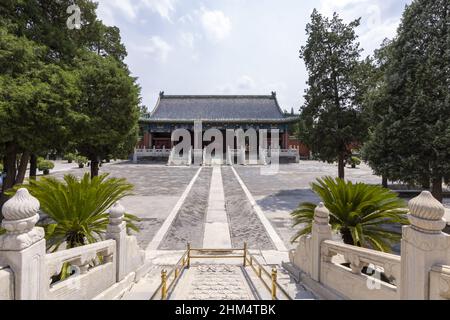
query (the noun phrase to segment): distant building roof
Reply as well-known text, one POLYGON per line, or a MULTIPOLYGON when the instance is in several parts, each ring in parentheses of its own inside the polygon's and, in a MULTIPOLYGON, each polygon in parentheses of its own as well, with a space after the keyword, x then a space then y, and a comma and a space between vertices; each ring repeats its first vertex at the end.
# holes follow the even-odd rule
POLYGON ((238 95, 211 95, 207 96, 197 95, 165 95, 163 91, 154 110, 148 117, 143 119, 152 122, 162 122, 191 121, 202 120, 206 122, 235 121, 244 121, 253 122, 257 121, 270 122, 284 122, 287 120, 293 121, 286 117, 285 113, 281 110, 274 92, 270 95, 264 96, 238 95))

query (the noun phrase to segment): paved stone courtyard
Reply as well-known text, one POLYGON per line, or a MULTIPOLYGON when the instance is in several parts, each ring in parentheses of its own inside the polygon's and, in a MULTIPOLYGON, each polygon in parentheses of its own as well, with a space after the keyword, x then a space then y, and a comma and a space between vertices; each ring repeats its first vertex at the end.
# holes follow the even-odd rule
MULTIPOLYGON (((242 248, 246 241, 252 255, 268 270, 274 267, 279 270, 279 280, 295 299, 317 299, 310 291, 300 283, 293 282, 291 278, 280 266, 283 261, 288 261, 288 250, 296 247, 290 242, 296 230, 292 227, 291 212, 303 201, 318 203, 319 199, 310 189, 310 183, 323 176, 336 176, 337 166, 313 161, 303 161, 298 164, 280 165, 278 173, 267 176, 261 166, 209 167, 170 167, 163 165, 141 164, 137 165, 125 162, 107 164, 102 167, 100 173, 109 173, 111 177, 125 178, 135 186, 133 195, 121 200, 127 211, 141 218, 140 226, 141 231, 136 235, 140 246, 147 252, 147 258, 152 268, 143 280, 131 288, 122 299, 149 299, 160 282, 161 269, 171 269, 178 261, 189 243, 195 248, 242 248)), ((220 259, 199 260, 181 277, 171 298, 175 299, 206 300, 211 299, 248 300, 260 297, 270 299, 262 285, 249 268, 242 268, 242 262, 228 264, 220 259)), ((346 179, 356 182, 379 184, 382 178, 373 175, 369 167, 363 165, 355 169, 346 168, 346 179)), ((81 177, 90 168, 79 169, 65 165, 51 175, 60 178, 69 173, 81 177)), ((450 201, 446 198, 446 206, 450 207, 450 201)))
MULTIPOLYGON (((103 165, 99 173, 108 173, 113 177, 125 178, 135 186, 134 195, 123 199, 122 203, 129 212, 142 218, 140 225, 142 231, 137 235, 141 248, 146 249, 171 212, 190 183, 194 182, 164 237, 157 249, 164 250, 183 250, 189 241, 194 247, 202 247, 212 172, 212 168, 202 168, 198 178, 192 181, 200 167, 170 167, 162 165, 141 164, 137 165, 126 162, 103 165)), ((280 165, 279 172, 274 175, 264 175, 260 166, 236 166, 235 170, 278 235, 288 249, 294 248, 290 241, 295 232, 291 225, 290 213, 303 201, 319 202, 317 197, 308 186, 318 177, 329 175, 336 176, 337 166, 315 161, 301 161, 300 164, 280 165)), ((255 213, 252 206, 235 177, 230 167, 223 166, 221 171, 227 217, 232 247, 241 248, 245 241, 251 249, 274 250, 273 241, 255 213)), ((355 182, 362 182, 380 184, 381 178, 373 175, 370 168, 364 164, 356 169, 346 168, 346 178, 355 182)), ((81 176, 90 169, 79 169, 66 167, 62 170, 51 174, 59 178, 68 173, 81 176)), ((450 199, 446 199, 446 206, 450 207, 450 199)))

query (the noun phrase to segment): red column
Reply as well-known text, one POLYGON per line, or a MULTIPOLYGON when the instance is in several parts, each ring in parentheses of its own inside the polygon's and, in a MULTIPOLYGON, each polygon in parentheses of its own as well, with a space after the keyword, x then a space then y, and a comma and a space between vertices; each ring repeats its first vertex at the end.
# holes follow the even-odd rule
POLYGON ((148 149, 149 147, 149 133, 147 132, 144 133, 143 143, 145 148, 148 149))
POLYGON ((284 132, 282 136, 283 142, 282 141, 283 146, 282 144, 282 149, 288 149, 289 147, 289 134, 287 130, 286 129, 285 134, 284 132))

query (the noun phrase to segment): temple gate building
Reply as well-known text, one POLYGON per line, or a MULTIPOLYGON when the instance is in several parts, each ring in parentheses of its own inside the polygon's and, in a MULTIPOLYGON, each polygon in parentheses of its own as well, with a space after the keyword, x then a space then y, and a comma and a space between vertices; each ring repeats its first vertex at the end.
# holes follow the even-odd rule
MULTIPOLYGON (((281 149, 282 156, 288 156, 298 162, 298 150, 289 148, 289 125, 298 120, 297 117, 287 116, 280 107, 275 92, 270 95, 210 95, 206 96, 196 95, 166 95, 162 91, 153 112, 140 119, 142 139, 134 156, 135 161, 139 158, 168 158, 176 143, 172 141, 172 133, 178 129, 186 129, 191 133, 192 149, 194 151, 194 127, 201 121, 203 133, 212 128, 220 130, 224 136, 223 147, 224 155, 227 151, 226 140, 226 133, 227 129, 236 130, 241 129, 245 131, 252 129, 256 130, 258 143, 258 155, 261 151, 262 141, 259 133, 263 130, 267 131, 267 137, 265 148, 271 149, 271 130, 279 130, 279 135, 277 148, 281 149)), ((202 146, 202 150, 211 143, 206 141, 202 146)))

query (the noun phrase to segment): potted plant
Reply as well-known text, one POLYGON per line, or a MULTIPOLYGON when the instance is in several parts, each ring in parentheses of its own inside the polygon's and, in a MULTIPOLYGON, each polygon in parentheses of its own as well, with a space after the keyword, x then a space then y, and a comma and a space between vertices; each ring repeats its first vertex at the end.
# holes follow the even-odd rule
POLYGON ((351 157, 349 162, 350 162, 352 168, 354 169, 361 164, 361 160, 357 157, 355 156, 353 156, 351 157))
POLYGON ((69 161, 67 162, 69 163, 73 163, 74 160, 75 162, 77 157, 76 155, 72 153, 69 153, 65 155, 65 160, 69 161))
POLYGON ((48 175, 50 172, 50 170, 54 169, 55 166, 53 162, 48 160, 40 160, 42 161, 38 162, 38 170, 43 172, 44 175, 48 175))
POLYGON ((76 160, 78 164, 80 169, 84 167, 88 161, 88 159, 86 157, 82 156, 78 156, 76 159, 76 160))

